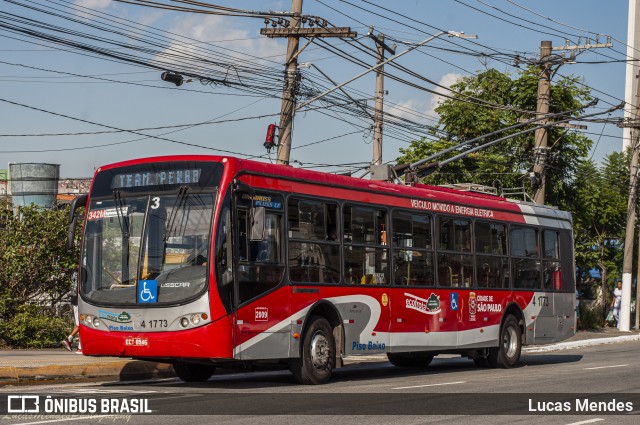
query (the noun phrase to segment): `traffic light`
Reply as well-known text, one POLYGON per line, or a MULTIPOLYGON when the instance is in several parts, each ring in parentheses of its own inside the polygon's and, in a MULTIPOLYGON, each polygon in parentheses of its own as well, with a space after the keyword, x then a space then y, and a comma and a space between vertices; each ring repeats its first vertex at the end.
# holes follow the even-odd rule
POLYGON ((268 152, 275 146, 276 146, 275 140, 276 136, 276 131, 277 127, 276 124, 270 124, 268 127, 265 140, 264 145, 268 152))

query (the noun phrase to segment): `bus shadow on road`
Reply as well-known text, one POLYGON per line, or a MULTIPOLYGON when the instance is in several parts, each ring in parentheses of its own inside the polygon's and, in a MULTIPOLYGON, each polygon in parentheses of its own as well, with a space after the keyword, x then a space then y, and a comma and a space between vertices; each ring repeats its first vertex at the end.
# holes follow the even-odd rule
POLYGON ((568 354, 531 354, 522 356, 520 360, 520 366, 546 366, 556 364, 576 363, 582 360, 583 356, 582 355, 568 354))
MULTIPOLYGON (((354 382, 373 381, 381 381, 406 377, 439 376, 473 372, 486 373, 495 370, 490 368, 478 368, 472 360, 462 357, 436 357, 428 367, 395 367, 386 361, 354 363, 335 370, 329 384, 338 386, 354 382)), ((285 388, 299 386, 294 380, 290 372, 286 369, 260 368, 243 371, 236 369, 227 369, 221 368, 209 381, 200 383, 177 381, 160 381, 151 383, 154 387, 173 388, 182 388, 187 387, 193 390, 203 389, 252 390, 285 388)), ((557 365, 579 362, 584 356, 572 354, 532 354, 522 356, 518 366, 510 370, 516 373, 518 369, 525 367, 531 367, 557 365)), ((111 385, 121 385, 125 383, 111 385)))

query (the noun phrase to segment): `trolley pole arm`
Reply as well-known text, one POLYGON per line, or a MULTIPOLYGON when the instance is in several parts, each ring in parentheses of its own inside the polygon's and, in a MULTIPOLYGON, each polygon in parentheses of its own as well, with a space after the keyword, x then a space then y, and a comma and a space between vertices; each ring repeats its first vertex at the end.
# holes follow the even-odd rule
MULTIPOLYGON (((524 127, 533 123, 546 120, 552 118, 571 114, 596 105, 600 101, 596 97, 594 100, 573 110, 565 111, 553 114, 546 115, 523 122, 483 135, 468 140, 434 154, 428 157, 415 162, 406 167, 410 169, 417 167, 442 155, 457 149, 465 145, 481 140, 506 131, 524 127)), ((535 127, 538 128, 545 128, 543 127, 535 127)))
MULTIPOLYGON (((423 177, 431 174, 441 167, 466 156, 472 153, 485 148, 520 135, 532 132, 540 128, 545 128, 553 126, 557 124, 571 121, 577 118, 572 117, 559 121, 555 121, 552 123, 548 123, 541 125, 510 135, 497 139, 471 149, 446 160, 432 164, 430 167, 426 168, 422 174, 423 177)), ((624 107, 625 102, 624 102, 607 110, 602 112, 598 112, 578 117, 581 118, 586 118, 609 113, 624 107)))

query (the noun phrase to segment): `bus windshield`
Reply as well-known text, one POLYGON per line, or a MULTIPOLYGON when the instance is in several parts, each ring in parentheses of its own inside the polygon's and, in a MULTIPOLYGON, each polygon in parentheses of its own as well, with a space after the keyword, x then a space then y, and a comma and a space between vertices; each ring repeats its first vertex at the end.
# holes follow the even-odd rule
POLYGON ((117 187, 111 190, 111 197, 101 196, 91 200, 86 218, 82 260, 81 290, 84 299, 95 304, 114 305, 164 305, 180 303, 202 294, 208 286, 209 267, 208 260, 211 237, 211 227, 216 192, 199 187, 180 185, 168 190, 163 186, 162 190, 128 191, 117 187))

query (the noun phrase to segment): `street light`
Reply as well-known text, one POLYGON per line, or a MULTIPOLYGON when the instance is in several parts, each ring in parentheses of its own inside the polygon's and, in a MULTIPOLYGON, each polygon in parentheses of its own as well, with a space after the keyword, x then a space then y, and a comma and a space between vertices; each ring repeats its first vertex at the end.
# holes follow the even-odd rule
POLYGON ((161 79, 168 82, 172 83, 179 87, 180 86, 182 85, 184 80, 182 75, 178 73, 169 71, 161 73, 161 79))
POLYGON ((352 82, 368 73, 377 69, 405 54, 410 52, 432 40, 446 34, 450 37, 467 38, 477 39, 477 35, 465 35, 464 32, 448 31, 442 31, 412 46, 406 50, 385 60, 370 68, 369 68, 356 76, 347 81, 338 85, 307 101, 296 107, 296 110, 299 110, 313 102, 352 82))

